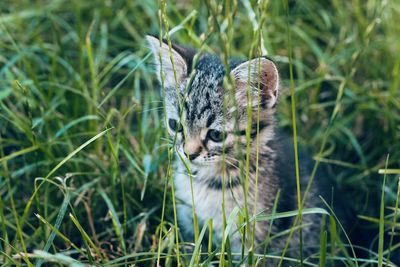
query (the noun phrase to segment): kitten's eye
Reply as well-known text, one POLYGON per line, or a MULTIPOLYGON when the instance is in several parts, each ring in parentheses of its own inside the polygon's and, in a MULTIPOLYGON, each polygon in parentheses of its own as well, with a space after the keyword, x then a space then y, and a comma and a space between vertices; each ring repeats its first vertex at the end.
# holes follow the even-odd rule
POLYGON ((174 131, 181 132, 183 129, 181 124, 178 124, 177 120, 173 119, 169 119, 168 122, 170 128, 174 131))
POLYGON ((221 142, 226 138, 226 134, 222 132, 217 130, 216 130, 213 129, 209 130, 207 134, 210 139, 215 142, 221 142))

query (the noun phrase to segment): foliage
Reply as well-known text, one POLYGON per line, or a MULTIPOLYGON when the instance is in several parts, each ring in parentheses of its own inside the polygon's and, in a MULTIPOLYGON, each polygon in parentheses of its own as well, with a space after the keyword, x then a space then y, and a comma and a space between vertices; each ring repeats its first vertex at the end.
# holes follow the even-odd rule
MULTIPOLYGON (((387 230, 398 231, 397 208, 400 149, 400 3, 396 1, 286 1, 226 1, 219 6, 213 1, 179 1, 166 3, 153 1, 3 0, 0 4, 0 247, 1 265, 40 265, 45 260, 64 265, 101 264, 111 266, 134 264, 153 265, 160 257, 165 265, 175 265, 178 253, 182 264, 201 262, 199 245, 177 243, 171 193, 171 181, 168 177, 168 144, 164 138, 162 104, 149 52, 144 41, 145 34, 170 31, 170 38, 180 43, 230 56, 246 58, 250 52, 267 53, 279 66, 284 90, 279 104, 279 126, 290 134, 293 126, 290 87, 294 89, 297 136, 301 145, 313 153, 317 162, 331 173, 340 189, 350 196, 361 223, 372 222, 376 230, 379 224, 387 230), (254 40, 258 33, 262 38, 262 52, 254 49, 254 40), (388 174, 383 188, 383 176, 377 172, 386 167, 388 174), (385 206, 379 205, 382 195, 385 206), (290 78, 290 65, 294 71, 290 78)), ((391 252, 388 248, 376 250, 373 245, 385 237, 380 234, 371 238, 371 252, 366 262, 386 260, 391 252)), ((326 237, 321 239, 321 259, 327 245, 326 237)), ((393 242, 392 250, 400 245, 393 242)), ((348 265, 356 264, 347 258, 348 265)))

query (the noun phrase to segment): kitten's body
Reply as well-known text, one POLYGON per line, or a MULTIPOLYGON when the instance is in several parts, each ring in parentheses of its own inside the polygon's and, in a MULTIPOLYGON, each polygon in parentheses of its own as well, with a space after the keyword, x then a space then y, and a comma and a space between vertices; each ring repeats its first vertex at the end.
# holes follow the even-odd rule
MULTIPOLYGON (((293 144, 289 138, 283 136, 274 138, 274 147, 264 151, 260 148, 259 155, 265 155, 259 157, 258 177, 257 186, 254 170, 251 170, 249 177, 248 207, 250 215, 254 214, 255 195, 257 194, 257 206, 256 213, 272 214, 274 202, 279 190, 280 196, 276 212, 292 211, 298 209, 297 202, 293 148, 293 144), (265 158, 266 152, 270 155, 265 158)), ((222 221, 222 187, 201 182, 222 175, 216 170, 212 171, 205 168, 196 171, 196 176, 192 178, 194 203, 197 217, 199 221, 200 229, 208 219, 212 218, 215 237, 214 241, 217 245, 221 245, 221 240, 223 228, 222 221)), ((184 233, 186 237, 193 238, 194 233, 192 215, 192 193, 190 189, 190 179, 183 164, 178 161, 176 170, 175 181, 176 196, 181 202, 178 206, 178 214, 184 233)), ((303 242, 308 246, 303 251, 314 251, 319 244, 319 232, 320 215, 304 215, 303 220, 303 235, 303 242)), ((244 191, 242 186, 227 182, 225 189, 225 197, 224 204, 226 219, 236 206, 244 207, 244 191)), ((262 252, 263 246, 259 246, 264 242, 270 228, 268 221, 261 221, 256 224, 255 242, 257 247, 255 251, 262 252)), ((307 185, 309 177, 310 163, 306 157, 302 155, 300 161, 300 170, 302 194, 307 185)), ((283 219, 276 219, 272 227, 271 237, 292 227, 294 217, 283 219)), ((321 206, 317 193, 322 194, 321 189, 314 186, 308 196, 305 208, 321 206)), ((283 250, 287 235, 282 238, 275 238, 269 244, 268 252, 278 253, 283 250)), ((233 251, 240 251, 241 242, 237 233, 232 240, 233 251)), ((296 231, 289 244, 292 249, 298 248, 299 242, 298 230, 296 231)), ((298 257, 298 250, 287 254, 298 257)), ((256 162, 254 150, 250 161, 256 162)))
MULTIPOLYGON (((192 210, 193 204, 201 228, 208 219, 213 219, 214 243, 220 245, 223 231, 222 214, 222 205, 223 187, 225 197, 224 202, 225 214, 228 219, 234 207, 238 206, 243 209, 245 202, 243 182, 246 175, 246 153, 250 154, 249 163, 247 205, 250 216, 254 214, 254 203, 257 213, 271 214, 279 190, 281 199, 278 203, 278 211, 291 211, 297 209, 293 148, 293 143, 287 138, 275 133, 274 116, 279 87, 279 77, 275 65, 268 59, 260 58, 245 62, 232 62, 230 66, 230 74, 234 81, 235 90, 232 96, 223 90, 222 83, 226 70, 216 56, 208 55, 203 56, 195 67, 195 74, 190 81, 191 59, 194 54, 187 55, 183 49, 176 46, 170 51, 167 45, 152 37, 147 38, 157 58, 161 54, 160 60, 156 60, 159 79, 162 83, 161 69, 165 74, 164 84, 168 129, 172 137, 176 136, 176 145, 177 157, 174 177, 180 227, 187 236, 193 238, 193 223, 192 210), (189 175, 182 158, 190 168, 192 175, 192 188, 189 175), (175 73, 169 56, 171 53, 174 63, 175 73), (248 149, 246 134, 251 138, 248 149), (248 81, 250 81, 251 94, 248 94, 248 81), (180 130, 180 120, 186 130, 180 130), (248 110, 252 110, 249 118, 248 110), (178 118, 182 112, 182 119, 178 118)), ((268 221, 257 221, 255 232, 256 251, 262 251, 262 245, 270 229, 271 236, 292 226, 291 219, 275 220, 271 229, 268 221)), ((306 245, 316 245, 319 241, 319 221, 315 215, 307 215, 302 219, 305 225, 303 229, 306 245)), ((269 250, 278 252, 283 249, 287 235, 269 241, 269 250)), ((301 174, 303 191, 309 176, 308 162, 303 161, 305 157, 301 156, 301 174)), ((242 241, 238 233, 230 238, 233 252, 240 252, 242 241)), ((318 201, 315 187, 310 193, 306 207, 315 206, 318 201)), ((292 249, 300 243, 297 230, 290 243, 292 249)))

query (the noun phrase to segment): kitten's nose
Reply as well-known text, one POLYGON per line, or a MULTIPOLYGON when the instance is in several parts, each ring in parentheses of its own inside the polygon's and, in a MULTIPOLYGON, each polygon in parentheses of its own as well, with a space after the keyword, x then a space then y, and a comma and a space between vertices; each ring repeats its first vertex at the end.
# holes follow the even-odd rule
POLYGON ((200 144, 195 140, 189 140, 191 141, 187 141, 184 146, 185 153, 187 154, 190 160, 193 160, 197 158, 200 154, 202 149, 200 144))

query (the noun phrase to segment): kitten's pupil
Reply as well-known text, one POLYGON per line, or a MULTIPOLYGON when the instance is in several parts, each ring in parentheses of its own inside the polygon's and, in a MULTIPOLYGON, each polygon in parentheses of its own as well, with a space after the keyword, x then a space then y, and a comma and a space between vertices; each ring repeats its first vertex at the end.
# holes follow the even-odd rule
POLYGON ((181 132, 183 129, 179 123, 179 126, 177 120, 173 119, 169 119, 168 122, 170 128, 174 131, 181 132))
POLYGON ((208 131, 208 136, 212 141, 217 142, 221 142, 225 139, 226 135, 222 132, 217 130, 212 129, 208 131))

